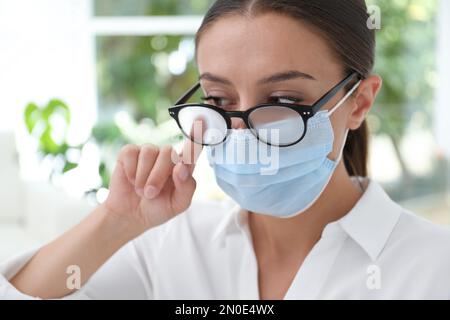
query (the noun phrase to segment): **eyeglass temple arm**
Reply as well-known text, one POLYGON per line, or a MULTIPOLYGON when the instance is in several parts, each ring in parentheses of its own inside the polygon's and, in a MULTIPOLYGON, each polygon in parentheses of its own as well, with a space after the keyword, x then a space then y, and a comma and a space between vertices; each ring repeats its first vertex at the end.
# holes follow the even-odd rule
POLYGON ((200 82, 198 82, 181 97, 175 104, 175 106, 183 104, 187 102, 191 97, 200 87, 200 82))
POLYGON ((313 111, 314 115, 316 113, 328 102, 343 88, 359 74, 355 72, 348 76, 343 80, 339 83, 331 90, 318 100, 313 106, 313 111))

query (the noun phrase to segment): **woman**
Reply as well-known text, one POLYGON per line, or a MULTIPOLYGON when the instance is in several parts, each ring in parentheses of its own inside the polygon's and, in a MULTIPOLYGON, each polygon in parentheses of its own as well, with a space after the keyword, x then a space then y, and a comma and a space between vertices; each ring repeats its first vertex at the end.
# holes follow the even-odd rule
POLYGON ((112 178, 108 200, 77 226, 46 246, 11 260, 2 267, 3 277, 0 294, 7 298, 63 298, 218 299, 381 299, 450 298, 450 233, 407 212, 390 200, 378 184, 366 178, 368 133, 365 121, 383 81, 371 73, 374 62, 375 35, 367 26, 368 14, 363 0, 328 1, 324 0, 218 0, 209 10, 197 35, 196 57, 201 80, 169 111, 185 134, 189 136, 181 155, 176 155, 171 147, 127 146, 121 152, 112 178), (197 184, 192 176, 194 165, 190 159, 197 157, 205 145, 219 185, 238 205, 190 203, 197 184), (226 155, 230 148, 270 146, 271 156, 277 156, 276 170, 263 175, 261 163, 218 162, 214 155, 223 147, 226 155), (67 269, 76 265, 81 271, 81 290, 75 290, 67 284, 67 269), (200 85, 206 96, 204 105, 185 104, 200 85), (202 131, 195 133, 197 123, 202 131), (265 129, 275 129, 267 135, 265 129))

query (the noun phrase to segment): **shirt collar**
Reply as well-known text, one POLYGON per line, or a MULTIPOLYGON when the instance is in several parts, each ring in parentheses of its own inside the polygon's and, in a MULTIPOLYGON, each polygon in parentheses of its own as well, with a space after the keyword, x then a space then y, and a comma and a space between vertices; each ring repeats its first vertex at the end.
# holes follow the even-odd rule
MULTIPOLYGON (((352 239, 375 261, 383 249, 400 217, 402 209, 399 205, 392 201, 379 184, 369 179, 367 186, 362 196, 350 212, 340 219, 327 225, 323 231, 322 238, 335 232, 345 232, 352 239)), ((235 204, 218 226, 213 234, 212 240, 214 241, 229 234, 246 230, 248 222, 248 213, 235 204)))
POLYGON ((380 185, 376 182, 369 180, 368 185, 363 195, 350 212, 338 221, 342 229, 357 243, 363 248, 373 261, 375 261, 385 246, 402 213, 402 209, 399 205, 392 201, 380 185))

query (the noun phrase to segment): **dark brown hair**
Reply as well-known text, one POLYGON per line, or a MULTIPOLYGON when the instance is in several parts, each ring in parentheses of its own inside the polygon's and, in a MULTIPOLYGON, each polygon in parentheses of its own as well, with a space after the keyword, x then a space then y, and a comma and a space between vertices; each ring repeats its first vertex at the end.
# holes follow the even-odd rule
MULTIPOLYGON (((217 0, 210 8, 206 14, 196 36, 196 46, 197 48, 202 33, 213 23, 220 18, 230 15, 239 14, 246 16, 250 16, 268 12, 276 12, 300 20, 317 30, 327 40, 334 52, 343 64, 343 68, 346 74, 356 71, 365 79, 372 71, 374 63, 375 39, 375 31, 367 27, 367 22, 369 18, 364 0, 217 0)), ((368 148, 368 128, 365 120, 358 129, 350 132, 344 150, 344 161, 346 169, 351 176, 367 176, 368 148)))

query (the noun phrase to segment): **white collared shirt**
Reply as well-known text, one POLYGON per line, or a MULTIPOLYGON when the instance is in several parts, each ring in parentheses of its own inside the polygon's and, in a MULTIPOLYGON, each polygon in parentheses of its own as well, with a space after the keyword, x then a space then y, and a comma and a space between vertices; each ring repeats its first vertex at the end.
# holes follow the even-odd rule
MULTIPOLYGON (((370 181, 362 197, 355 206, 346 216, 326 226, 320 239, 307 256, 297 273, 284 299, 450 299, 450 230, 435 225, 404 210, 390 199, 376 182, 370 181)), ((127 244, 105 263, 80 290, 66 297, 70 299, 258 299, 258 267, 248 226, 248 213, 229 203, 198 203, 192 205, 186 212, 165 224, 149 231, 127 244)), ((0 299, 32 298, 19 292, 8 282, 34 254, 34 250, 8 261, 0 266, 0 299)))

